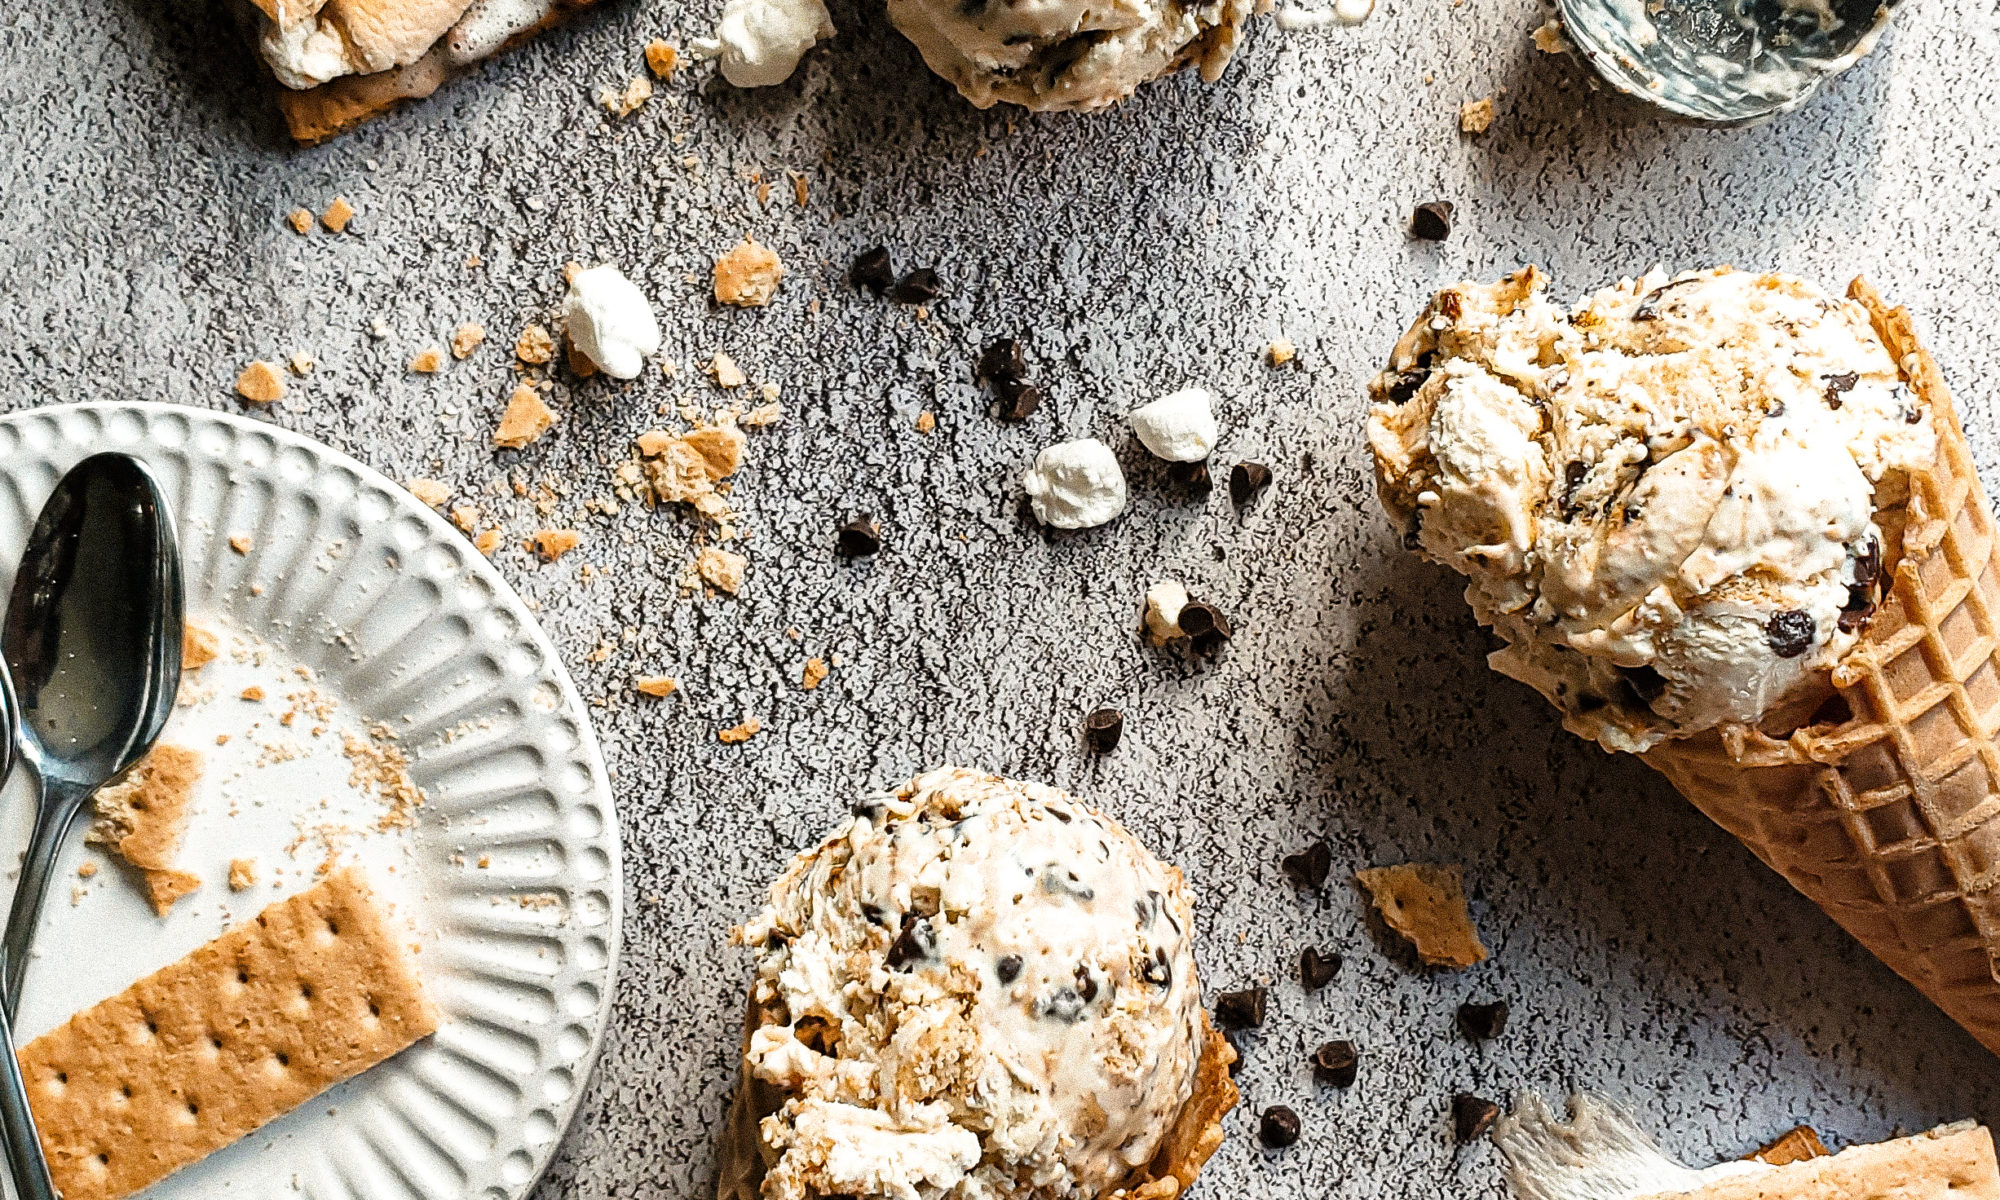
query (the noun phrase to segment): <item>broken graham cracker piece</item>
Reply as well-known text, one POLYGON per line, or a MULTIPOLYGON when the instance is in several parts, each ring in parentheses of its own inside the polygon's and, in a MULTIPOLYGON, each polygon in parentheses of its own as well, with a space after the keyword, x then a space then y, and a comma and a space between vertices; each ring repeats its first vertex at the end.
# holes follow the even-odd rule
POLYGON ((502 448, 521 449, 542 437, 556 422, 556 416, 535 390, 527 384, 520 384, 513 391, 494 435, 495 445, 502 448))
POLYGON ((1801 1125, 1794 1128, 1764 1146, 1746 1158, 1774 1166, 1782 1166, 1831 1154, 1829 1150, 1810 1126, 1801 1125))
POLYGON ((717 302, 737 306, 764 306, 770 303, 782 280, 784 271, 780 258, 774 251, 747 237, 716 261, 713 273, 714 295, 717 302))
POLYGON ((262 913, 29 1043, 19 1054, 51 1171, 66 1200, 118 1200, 220 1149, 338 1083, 378 1064, 438 1029, 439 1020, 405 954, 403 937, 389 929, 361 871, 350 866, 262 913))
POLYGON ((165 916, 177 900, 199 887, 200 879, 173 866, 188 821, 191 796, 204 764, 200 753, 164 742, 153 749, 121 782, 102 789, 95 797, 95 818, 85 840, 104 846, 141 873, 157 915, 165 916))
POLYGON ((260 404, 270 404, 282 399, 285 393, 285 383, 276 366, 266 361, 257 360, 244 367, 235 384, 235 389, 242 398, 250 402, 260 404))
POLYGON ((231 860, 228 875, 228 885, 232 891, 240 892, 248 889, 257 883, 257 867, 255 858, 237 858, 231 860))
POLYGON ((1730 1175, 1689 1192, 1644 1194, 1647 1200, 1820 1200, 2000 1200, 2000 1170, 1989 1131, 1967 1122, 1892 1141, 1849 1147, 1840 1153, 1813 1157, 1764 1170, 1730 1175))
POLYGON ((1472 924, 1462 884, 1462 867, 1427 864, 1405 864, 1360 870, 1356 874, 1391 929, 1414 945, 1423 964, 1465 969, 1489 956, 1472 924))
POLYGON ((219 638, 211 631, 192 622, 186 622, 184 626, 182 650, 182 669, 184 673, 197 672, 214 660, 218 655, 220 646, 219 638))

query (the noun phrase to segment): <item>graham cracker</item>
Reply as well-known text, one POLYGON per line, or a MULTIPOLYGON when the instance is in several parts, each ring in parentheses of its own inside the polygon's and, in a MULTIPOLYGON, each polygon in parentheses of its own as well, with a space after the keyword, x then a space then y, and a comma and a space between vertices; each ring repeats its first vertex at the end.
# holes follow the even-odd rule
POLYGON ((118 1200, 224 1147, 336 1083, 361 1073, 436 1030, 439 1020, 359 869, 350 867, 284 901, 37 1038, 19 1053, 54 1180, 67 1200, 118 1200))
POLYGON ((1945 1129, 1885 1143, 1853 1147, 1835 1155, 1811 1158, 1767 1171, 1721 1180, 1693 1192, 1656 1194, 1639 1200, 1995 1200, 2000 1197, 2000 1172, 1989 1132, 1983 1126, 1945 1129))
POLYGON ((1755 1153, 1745 1157, 1774 1166, 1781 1166, 1828 1155, 1832 1153, 1810 1126, 1800 1125, 1762 1147, 1755 1153))
POLYGON ((1489 955, 1472 924, 1462 884, 1462 868, 1429 864, 1406 864, 1358 870, 1355 877, 1365 887, 1390 928, 1415 946, 1421 961, 1426 965, 1466 968, 1484 960, 1489 955))
MULTIPOLYGON (((461 64, 455 61, 451 49, 452 35, 448 32, 425 55, 406 65, 371 74, 342 77, 306 91, 277 87, 278 103, 292 137, 302 145, 317 145, 406 103, 428 97, 453 76, 476 69, 479 63, 461 64)), ((544 18, 505 41, 495 53, 505 53, 593 4, 597 0, 554 0, 544 18)))
POLYGON ((173 866, 186 827, 194 785, 200 776, 203 760, 199 752, 164 742, 156 746, 122 781, 99 792, 94 800, 96 816, 85 840, 105 846, 142 875, 155 911, 163 917, 179 898, 198 888, 200 879, 173 866))

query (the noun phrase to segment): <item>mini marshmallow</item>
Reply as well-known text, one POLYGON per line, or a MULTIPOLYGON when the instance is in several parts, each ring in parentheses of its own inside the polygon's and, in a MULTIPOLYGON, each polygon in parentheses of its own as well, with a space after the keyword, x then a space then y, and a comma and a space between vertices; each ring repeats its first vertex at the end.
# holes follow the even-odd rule
POLYGON ((1046 525, 1068 530, 1099 526, 1122 514, 1127 504, 1127 487, 1121 468, 1109 447, 1097 439, 1082 439, 1054 445, 1042 451, 1023 480, 1036 519, 1046 525))
POLYGON ((691 48, 698 57, 719 59, 720 71, 730 84, 740 88, 772 86, 783 82, 793 74, 805 53, 818 41, 832 37, 836 31, 823 0, 727 0, 713 38, 696 39, 691 48))
POLYGON ((1213 411, 1214 396, 1205 389, 1196 387, 1181 390, 1134 410, 1129 416, 1134 432, 1147 449, 1160 458, 1174 462, 1197 462, 1209 457, 1220 434, 1213 411))
POLYGON ((579 272, 571 282, 563 311, 568 336, 575 347, 610 377, 630 380, 641 373, 644 357, 660 350, 661 332, 652 309, 644 293, 611 264, 579 272))

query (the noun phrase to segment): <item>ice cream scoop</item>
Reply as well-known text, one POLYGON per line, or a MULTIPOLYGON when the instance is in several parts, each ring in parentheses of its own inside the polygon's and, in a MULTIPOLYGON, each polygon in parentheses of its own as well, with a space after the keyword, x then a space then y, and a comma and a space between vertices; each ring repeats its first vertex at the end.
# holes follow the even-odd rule
MULTIPOLYGON (((946 767, 864 801, 828 840, 798 856, 773 886, 767 907, 734 934, 757 958, 745 1055, 746 1096, 763 1096, 754 1134, 764 1200, 822 1197, 1108 1197, 1171 1174, 1184 1184, 1221 1137, 1214 1119, 1235 1100, 1225 1067, 1234 1055, 1206 1026, 1191 947, 1193 905, 1179 872, 1158 860, 1116 823, 1047 787, 946 767)), ((724 1168, 724 1196, 750 1193, 739 1172, 724 1168)))
POLYGON ((1788 276, 1717 270, 1623 281, 1566 310, 1544 296, 1545 277, 1531 266, 1491 286, 1464 283, 1442 290, 1397 346, 1387 369, 1374 380, 1368 432, 1383 500, 1412 547, 1466 575, 1474 613, 1507 642, 1490 663, 1544 693, 1574 731, 1614 750, 1644 752, 1666 739, 1811 709, 1829 693, 1829 670, 1851 649, 1880 592, 1885 536, 1874 516, 1937 451, 1926 403, 1907 386, 1864 309, 1788 276))

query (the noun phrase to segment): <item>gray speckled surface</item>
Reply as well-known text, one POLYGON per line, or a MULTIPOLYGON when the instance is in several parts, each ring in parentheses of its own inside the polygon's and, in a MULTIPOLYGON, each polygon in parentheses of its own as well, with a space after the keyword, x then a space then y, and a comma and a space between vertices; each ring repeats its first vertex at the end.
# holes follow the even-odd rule
POLYGON ((1736 1155, 1801 1120, 1844 1140, 1961 1116, 2000 1117, 2000 1066, 1639 765, 1577 743, 1525 689, 1491 676, 1452 579, 1406 558, 1375 509, 1359 434, 1361 383, 1431 287, 1539 259, 1568 293, 1657 261, 1787 267, 1837 284, 1859 269, 1914 309, 1957 388, 1984 465, 1994 466, 1995 285, 2000 23, 1972 0, 1909 5, 1880 52, 1797 115, 1727 134, 1665 126, 1616 107, 1528 45, 1532 0, 1392 0, 1358 33, 1284 36, 1261 20, 1220 85, 1176 78, 1109 116, 1041 118, 959 104, 866 4, 836 3, 841 32, 789 85, 754 95, 681 86, 621 123, 590 104, 595 87, 633 75, 648 36, 704 31, 717 3, 615 2, 425 104, 319 151, 288 149, 221 3, 56 0, 0 15, 1 407, 122 396, 235 408, 229 385, 246 360, 308 351, 323 365, 268 415, 398 476, 437 475, 502 516, 512 540, 542 523, 527 502, 488 492, 510 471, 572 486, 553 515, 586 531, 582 552, 553 568, 506 549, 501 568, 537 603, 599 715, 626 823, 629 933, 615 1024, 582 1114, 540 1192, 545 1198, 699 1195, 728 1089, 745 964, 725 940, 784 856, 823 833, 855 791, 949 759, 1053 780, 1126 821, 1198 885, 1210 985, 1276 979, 1272 1015, 1240 1073, 1249 1100, 1202 1186, 1204 1195, 1490 1197, 1501 1187, 1490 1146, 1453 1150, 1444 1129, 1448 1093, 1593 1086, 1631 1103, 1686 1158, 1736 1155), (559 431, 520 455, 485 445, 511 377, 501 344, 425 379, 402 364, 468 318, 502 341, 554 308, 565 261, 612 259, 659 297, 670 353, 685 365, 720 348, 783 389, 792 419, 756 435, 736 495, 752 534, 750 583, 740 600, 679 597, 693 526, 681 515, 580 511, 654 408, 706 383, 558 384, 559 431), (1366 920, 1349 869, 1410 858, 1463 861, 1493 960, 1463 975, 1422 972, 1366 920), (1263 457, 1278 482, 1246 516, 1174 493, 1118 420, 1133 403, 1194 381, 1226 396, 1220 461, 1263 457), (1014 477, 1042 443, 1091 432, 1119 446, 1135 486, 1132 512, 1105 530, 1050 538, 1022 524, 1014 477), (1143 586, 1176 575, 1240 621, 1226 658, 1192 669, 1145 650, 1133 632, 1143 586), (997 424, 966 376, 975 346, 996 331, 1024 334, 1053 401, 1024 427, 997 424), (794 273, 769 311, 709 312, 706 266, 746 228, 781 251, 794 273), (851 254, 880 240, 950 282, 929 321, 847 292, 838 277, 851 254), (1283 883, 1276 860, 1322 832, 1335 848, 1336 881, 1311 898, 1283 883), (1329 1035, 1362 1043, 1361 1082, 1347 1093, 1315 1088, 1304 1055, 1329 1035), (861 508, 884 518, 888 549, 858 567, 829 554, 835 520, 861 508), (1514 1024, 1482 1051, 1452 1032, 1451 1011, 1465 997, 1510 999, 1514 1024), (281 215, 342 193, 363 212, 347 237, 293 235, 281 215), (1441 195, 1459 204, 1460 231, 1440 249, 1405 240, 1409 205, 1441 195), (1100 763, 1082 751, 1079 720, 1101 702, 1128 711, 1126 744, 1100 763), (1297 950, 1315 942, 1348 955, 1338 984, 1308 999, 1291 980, 1297 950), (1285 1153, 1258 1149, 1250 1109, 1278 1101, 1299 1109, 1306 1136, 1285 1153), (1478 141, 1455 131, 1456 103, 1503 87, 1498 125, 1478 141), (663 704, 629 702, 623 681, 651 670, 678 675, 686 691, 663 704), (842 656, 826 687, 795 686, 808 654, 842 656), (1258 355, 1280 333, 1300 346, 1298 367, 1274 372, 1258 355), (768 732, 738 748, 714 735, 748 713, 768 732), (584 656, 623 625, 643 632, 601 665, 584 656), (749 171, 780 180, 769 212, 754 208, 749 171), (813 203, 793 206, 783 169, 807 173, 813 203))

